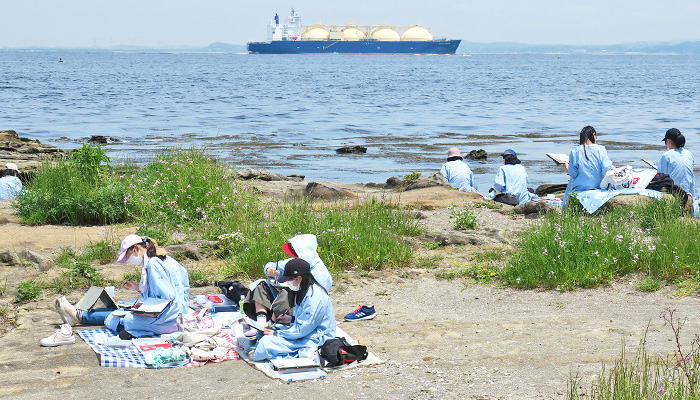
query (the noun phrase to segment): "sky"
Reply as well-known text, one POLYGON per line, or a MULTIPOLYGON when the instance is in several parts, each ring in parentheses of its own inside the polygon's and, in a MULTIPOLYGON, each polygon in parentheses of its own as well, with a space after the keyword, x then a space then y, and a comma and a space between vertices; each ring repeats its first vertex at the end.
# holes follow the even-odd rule
POLYGON ((598 45, 640 42, 700 41, 700 1, 696 0, 466 0, 386 0, 343 2, 300 0, 294 1, 270 0, 186 0, 0 0, 0 13, 3 17, 3 27, 0 31, 0 48, 46 46, 50 47, 171 46, 206 46, 215 42, 243 44, 251 40, 266 40, 266 24, 278 13, 283 22, 293 6, 302 18, 302 23, 378 25, 422 25, 430 27, 434 36, 481 43, 508 42, 536 44, 598 45))

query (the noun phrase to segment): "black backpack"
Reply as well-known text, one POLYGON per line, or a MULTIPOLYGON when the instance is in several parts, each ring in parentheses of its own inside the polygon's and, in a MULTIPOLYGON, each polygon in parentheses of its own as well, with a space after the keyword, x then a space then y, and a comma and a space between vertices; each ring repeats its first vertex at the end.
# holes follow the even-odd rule
POLYGON ((247 296, 249 289, 238 281, 218 281, 214 284, 219 287, 224 295, 229 299, 236 302, 237 305, 240 300, 242 296, 247 296))
POLYGON ((319 352, 321 359, 321 365, 324 367, 334 367, 339 366, 357 361, 365 360, 368 355, 366 346, 358 345, 350 345, 345 338, 336 337, 338 338, 328 340, 320 347, 319 352))

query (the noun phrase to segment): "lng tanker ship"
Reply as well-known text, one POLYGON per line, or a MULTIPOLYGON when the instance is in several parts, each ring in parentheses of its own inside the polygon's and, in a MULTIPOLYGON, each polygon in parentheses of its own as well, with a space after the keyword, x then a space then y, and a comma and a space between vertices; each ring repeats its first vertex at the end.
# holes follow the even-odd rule
POLYGON ((314 25, 306 26, 301 24, 301 18, 293 9, 285 24, 280 24, 278 14, 268 25, 268 37, 266 42, 248 42, 247 47, 249 53, 268 54, 327 54, 331 53, 346 54, 454 54, 462 40, 435 39, 427 28, 416 25, 412 26, 366 25, 314 25))

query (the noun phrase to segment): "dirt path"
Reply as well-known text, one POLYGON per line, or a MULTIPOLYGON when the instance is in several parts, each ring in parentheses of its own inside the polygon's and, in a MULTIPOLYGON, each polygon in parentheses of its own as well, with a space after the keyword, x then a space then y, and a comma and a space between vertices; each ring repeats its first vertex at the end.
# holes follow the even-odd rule
MULTIPOLYGON (((0 396, 15 399, 55 398, 189 399, 253 398, 424 399, 462 398, 467 399, 564 399, 570 374, 580 374, 588 385, 592 376, 600 372, 600 361, 611 362, 619 357, 623 341, 634 351, 648 326, 647 349, 662 353, 674 351, 673 335, 658 316, 666 308, 676 309, 678 317, 689 318, 684 330, 687 339, 700 330, 700 299, 695 296, 674 299, 671 287, 655 293, 637 293, 628 281, 619 281, 607 288, 561 293, 553 291, 520 291, 461 280, 442 280, 435 277, 436 272, 455 267, 481 248, 506 243, 528 220, 484 209, 479 216, 481 230, 476 234, 484 242, 477 246, 450 246, 420 251, 438 261, 434 268, 381 271, 362 277, 350 272, 336 279, 331 294, 338 321, 359 304, 373 303, 379 312, 376 319, 342 324, 342 328, 384 360, 386 364, 332 373, 322 380, 287 384, 269 379, 240 360, 194 368, 143 370, 99 367, 95 354, 78 338, 75 345, 52 348, 40 348, 38 341, 51 333, 60 320, 52 308, 51 297, 21 306, 16 315, 17 328, 0 337, 0 396)), ((48 251, 65 245, 78 246, 112 233, 95 228, 23 227, 10 224, 0 225, 1 239, 6 246, 31 246, 48 251)), ((448 212, 443 208, 420 212, 429 233, 450 233, 448 212)), ((216 292, 215 288, 196 288, 193 293, 216 292)), ((81 293, 70 293, 69 300, 77 301, 81 293)), ((117 290, 118 299, 128 294, 117 290)), ((9 301, 6 293, 0 300, 9 301)))

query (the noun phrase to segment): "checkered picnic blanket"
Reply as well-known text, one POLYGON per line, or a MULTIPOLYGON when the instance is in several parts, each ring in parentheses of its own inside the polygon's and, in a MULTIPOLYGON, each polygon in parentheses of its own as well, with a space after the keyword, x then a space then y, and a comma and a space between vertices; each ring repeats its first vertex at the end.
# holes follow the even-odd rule
MULTIPOLYGON (((104 346, 96 343, 97 338, 103 335, 107 338, 116 338, 116 335, 112 334, 108 329, 90 329, 76 331, 80 336, 95 352, 98 356, 102 367, 148 368, 143 355, 139 349, 135 346, 125 347, 116 347, 104 346)), ((235 350, 230 349, 222 360, 213 360, 210 362, 220 362, 228 360, 238 359, 238 355, 235 350)), ((191 361, 181 366, 188 367, 205 365, 207 361, 191 361)), ((232 342, 229 335, 225 333, 225 338, 230 342, 232 342)))

